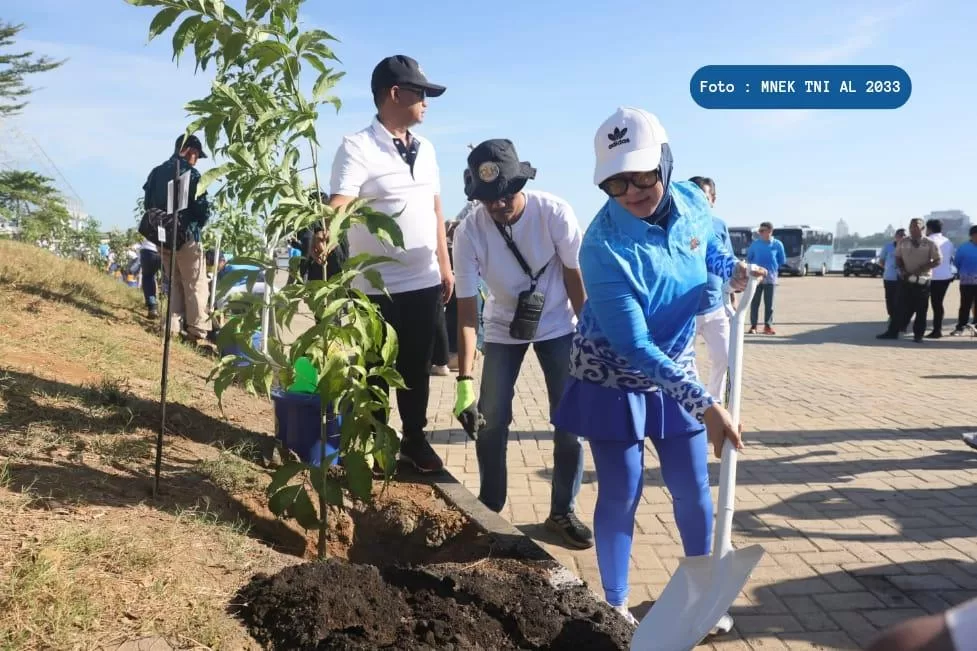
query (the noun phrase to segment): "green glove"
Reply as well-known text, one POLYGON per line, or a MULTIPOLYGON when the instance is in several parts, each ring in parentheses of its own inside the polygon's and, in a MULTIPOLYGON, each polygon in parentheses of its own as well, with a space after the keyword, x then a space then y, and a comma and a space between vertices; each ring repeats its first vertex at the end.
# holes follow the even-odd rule
POLYGON ((472 440, 476 439, 475 433, 485 424, 484 418, 478 411, 472 378, 460 378, 457 382, 455 407, 454 414, 466 432, 472 440))

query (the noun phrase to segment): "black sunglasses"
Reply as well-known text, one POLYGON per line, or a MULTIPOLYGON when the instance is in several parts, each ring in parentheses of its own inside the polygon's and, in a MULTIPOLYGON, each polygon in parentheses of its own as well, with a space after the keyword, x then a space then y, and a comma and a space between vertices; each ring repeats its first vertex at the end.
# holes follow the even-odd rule
POLYGON ((639 189, 648 189, 653 187, 660 182, 660 171, 657 169, 652 171, 635 173, 625 176, 616 176, 605 180, 599 185, 600 189, 612 197, 616 197, 623 196, 628 190, 628 186, 633 185, 639 189))
POLYGON ((426 99, 426 92, 424 89, 420 88, 410 85, 399 85, 398 88, 409 91, 418 96, 422 100, 426 99))

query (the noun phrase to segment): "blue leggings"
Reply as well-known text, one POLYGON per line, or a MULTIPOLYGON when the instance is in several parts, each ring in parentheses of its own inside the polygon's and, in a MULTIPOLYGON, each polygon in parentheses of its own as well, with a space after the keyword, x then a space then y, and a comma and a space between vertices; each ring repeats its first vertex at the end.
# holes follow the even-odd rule
MULTIPOLYGON (((606 600, 613 606, 625 605, 628 600, 630 559, 636 511, 642 494, 645 441, 590 441, 598 482, 598 492, 594 520, 594 532, 598 564, 606 600)), ((706 433, 702 432, 694 435, 652 440, 659 457, 663 480, 673 499, 673 511, 686 556, 708 555, 712 543, 713 525, 713 505, 709 486, 706 433)))

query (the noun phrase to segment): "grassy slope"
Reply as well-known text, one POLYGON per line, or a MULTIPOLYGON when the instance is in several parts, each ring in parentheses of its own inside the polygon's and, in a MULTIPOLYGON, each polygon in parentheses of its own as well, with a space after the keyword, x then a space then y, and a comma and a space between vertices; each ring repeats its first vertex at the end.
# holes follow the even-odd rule
POLYGON ((225 611, 231 595, 254 571, 272 571, 299 559, 276 552, 257 539, 266 537, 301 550, 305 544, 292 530, 270 520, 256 503, 269 475, 253 462, 268 452, 273 421, 270 403, 233 389, 225 397, 225 421, 205 380, 212 361, 175 342, 171 350, 167 440, 163 464, 163 494, 156 501, 151 496, 153 451, 159 416, 159 373, 163 346, 155 325, 143 319, 142 294, 82 263, 62 260, 34 247, 0 239, 0 649, 69 648, 110 648, 127 640, 158 634, 178 648, 250 649, 254 643, 225 611))

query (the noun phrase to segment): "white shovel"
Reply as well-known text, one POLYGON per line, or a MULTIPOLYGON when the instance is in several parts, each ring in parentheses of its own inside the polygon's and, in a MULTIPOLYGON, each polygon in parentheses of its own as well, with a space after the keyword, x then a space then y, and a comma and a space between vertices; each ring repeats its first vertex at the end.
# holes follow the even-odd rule
MULTIPOLYGON (((737 457, 737 449, 727 440, 722 453, 717 517, 714 548, 711 556, 685 557, 658 599, 638 627, 632 639, 630 651, 688 651, 700 643, 713 629, 735 601, 765 551, 759 544, 734 551, 730 540, 734 508, 733 503, 737 457)), ((732 321, 729 362, 731 418, 735 426, 739 428, 741 395, 744 321, 757 283, 756 277, 750 276, 732 321)))

